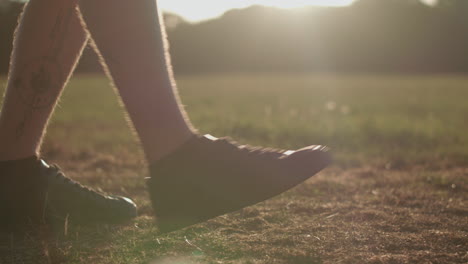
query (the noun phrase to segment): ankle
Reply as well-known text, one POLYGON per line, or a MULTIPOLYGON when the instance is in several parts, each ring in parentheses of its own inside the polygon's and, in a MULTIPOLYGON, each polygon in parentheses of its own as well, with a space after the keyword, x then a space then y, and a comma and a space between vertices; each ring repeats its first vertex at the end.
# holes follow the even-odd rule
POLYGON ((7 230, 8 232, 30 230, 27 228, 34 228, 43 223, 44 217, 43 212, 44 212, 47 189, 47 180, 41 172, 39 160, 35 155, 24 159, 4 161, 0 161, 0 210, 4 213, 0 220, 0 232, 7 230))
POLYGON ((153 141, 152 144, 145 144, 144 147, 145 154, 147 159, 150 164, 153 163, 174 152, 191 139, 197 135, 197 133, 191 130, 189 130, 182 133, 176 135, 176 134, 166 137, 161 137, 161 139, 153 141))
POLYGON ((32 157, 37 157, 38 155, 36 150, 34 149, 20 149, 3 145, 4 146, 6 146, 0 149, 0 161, 10 161, 21 160, 26 159, 32 157))
POLYGON ((9 124, 8 126, 0 122, 0 161, 7 161, 24 159, 30 157, 34 156, 38 156, 39 151, 40 147, 40 140, 34 136, 30 135, 24 135, 24 137, 19 138, 13 133, 11 133, 15 131, 13 127, 9 124))
POLYGON ((39 159, 37 155, 30 155, 26 157, 14 158, 8 158, 6 159, 0 158, 0 167, 5 166, 18 166, 23 164, 27 164, 36 163, 39 159))

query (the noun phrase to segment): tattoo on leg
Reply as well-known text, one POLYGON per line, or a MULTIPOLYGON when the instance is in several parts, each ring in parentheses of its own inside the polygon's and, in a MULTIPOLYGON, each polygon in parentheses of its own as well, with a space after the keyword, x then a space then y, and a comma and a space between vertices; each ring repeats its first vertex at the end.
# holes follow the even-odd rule
POLYGON ((60 89, 66 77, 61 70, 61 67, 58 62, 65 46, 65 41, 68 34, 74 12, 76 12, 75 6, 68 10, 62 9, 56 19, 51 31, 50 36, 52 42, 49 50, 50 54, 30 61, 26 64, 21 66, 18 70, 21 76, 14 80, 12 84, 19 99, 24 105, 28 106, 28 110, 24 114, 22 119, 17 126, 15 131, 16 139, 20 139, 23 135, 26 129, 26 125, 32 120, 34 113, 43 109, 52 107, 54 104, 60 92, 60 89), (25 77, 22 73, 28 74, 25 77))
POLYGON ((55 101, 56 97, 60 91, 62 73, 58 65, 54 61, 50 61, 46 58, 43 58, 22 67, 22 72, 26 72, 31 74, 15 81, 17 85, 15 88, 21 102, 34 110, 39 110, 51 106, 55 101))
POLYGON ((23 76, 13 81, 15 94, 17 94, 19 101, 28 107, 28 109, 19 123, 16 130, 16 136, 18 140, 24 133, 26 124, 31 120, 34 113, 43 109, 51 107, 55 102, 60 91, 61 81, 60 81, 62 74, 58 65, 53 61, 51 61, 46 58, 32 61, 31 63, 20 68, 20 72, 30 73, 30 76, 23 76))
POLYGON ((50 35, 50 39, 55 40, 57 37, 59 33, 62 19, 62 14, 59 14, 57 17, 51 32, 50 35))
POLYGON ((29 108, 28 113, 25 114, 23 118, 18 125, 15 131, 15 132, 16 139, 18 139, 24 134, 25 128, 27 122, 30 121, 31 117, 33 113, 32 114, 32 109, 30 109, 29 108))
POLYGON ((50 50, 54 53, 48 57, 52 60, 56 60, 61 53, 64 47, 64 43, 66 36, 69 32, 69 25, 70 27, 72 17, 74 12, 76 12, 76 7, 72 7, 66 12, 62 9, 59 16, 58 15, 51 33, 52 43, 51 49, 50 50))

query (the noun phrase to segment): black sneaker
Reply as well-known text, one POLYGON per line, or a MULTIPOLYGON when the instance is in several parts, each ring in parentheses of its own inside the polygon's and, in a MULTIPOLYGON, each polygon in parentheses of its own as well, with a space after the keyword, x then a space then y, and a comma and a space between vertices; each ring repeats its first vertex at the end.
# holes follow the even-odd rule
POLYGON ((327 147, 319 146, 311 146, 295 151, 284 151, 239 145, 226 138, 219 139, 209 135, 194 137, 172 154, 158 161, 150 166, 151 178, 147 181, 160 232, 169 232, 204 221, 209 219, 262 201, 279 194, 297 185, 326 167, 332 161, 327 147))
POLYGON ((47 179, 40 171, 40 164, 37 157, 31 157, 29 158, 12 161, 4 161, 0 162, 0 229, 1 233, 19 232, 36 230, 40 225, 44 224, 44 212, 46 196, 47 183, 47 179))
POLYGON ((60 223, 59 220, 67 220, 70 224, 117 223, 129 220, 136 216, 136 206, 130 199, 123 197, 102 195, 66 177, 57 166, 51 166, 36 157, 14 161, 0 162, 0 231, 7 232, 13 232, 26 230, 34 230, 42 224, 60 223))
POLYGON ((67 219, 68 223, 79 224, 108 223, 119 223, 127 221, 137 216, 137 209, 136 205, 131 199, 124 197, 101 194, 72 180, 64 175, 56 164, 49 166, 45 161, 41 160, 41 168, 48 181, 46 212, 48 218, 67 219))

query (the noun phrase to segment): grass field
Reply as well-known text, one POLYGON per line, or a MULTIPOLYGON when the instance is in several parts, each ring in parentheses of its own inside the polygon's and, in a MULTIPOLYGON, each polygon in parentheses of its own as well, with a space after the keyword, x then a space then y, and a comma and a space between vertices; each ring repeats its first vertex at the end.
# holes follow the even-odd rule
POLYGON ((0 248, 5 256, 19 263, 21 259, 33 258, 35 263, 87 263, 392 263, 468 263, 468 76, 407 76, 266 74, 261 75, 228 75, 180 76, 178 80, 181 96, 192 121, 201 132, 221 136, 228 135, 243 143, 284 148, 292 148, 313 144, 325 144, 332 147, 336 160, 334 165, 292 190, 273 199, 183 230, 165 235, 158 234, 143 180, 147 176, 146 167, 139 144, 128 127, 116 96, 103 76, 76 76, 66 89, 49 129, 42 154, 49 160, 58 163, 70 177, 102 190, 130 196, 138 203, 140 216, 132 223, 122 226, 70 227, 66 233, 60 228, 58 237, 41 240, 29 239, 14 242, 11 238, 2 241, 0 248))

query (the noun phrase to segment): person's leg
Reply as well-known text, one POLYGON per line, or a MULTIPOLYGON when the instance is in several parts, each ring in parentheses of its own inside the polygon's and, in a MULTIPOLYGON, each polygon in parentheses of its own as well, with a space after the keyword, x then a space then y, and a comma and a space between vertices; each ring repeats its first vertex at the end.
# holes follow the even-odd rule
POLYGON ((0 115, 0 160, 14 160, 29 157, 38 153, 41 141, 46 125, 61 92, 69 78, 87 41, 87 36, 77 15, 76 4, 77 0, 66 1, 56 0, 30 0, 25 8, 16 33, 4 103, 0 115))
POLYGON ((209 135, 199 136, 193 130, 179 102, 172 75, 162 21, 155 0, 80 0, 80 8, 89 31, 104 59, 137 131, 150 164, 150 177, 148 184, 153 206, 155 210, 161 231, 166 232, 178 229, 261 201, 287 190, 323 169, 331 161, 326 147, 312 146, 295 151, 283 151, 239 146, 228 140, 215 138, 209 135))
POLYGON ((137 1, 121 0, 80 0, 80 8, 88 29, 104 60, 116 85, 140 139, 147 157, 149 161, 155 161, 172 152, 195 134, 179 102, 169 58, 162 19, 158 12, 155 0, 141 0, 137 1))
POLYGON ((40 164, 37 156, 41 140, 49 117, 56 103, 57 99, 69 76, 85 43, 87 38, 76 15, 76 1, 44 0, 31 0, 25 7, 15 36, 6 93, 0 116, 0 209, 2 213, 0 228, 10 231, 16 227, 21 228, 27 223, 37 223, 42 221, 45 202, 47 180, 40 172, 40 164))
POLYGON ((104 196, 80 185, 64 176, 57 167, 50 166, 38 158, 40 143, 48 120, 52 112, 60 93, 72 72, 88 38, 79 18, 76 7, 76 1, 46 0, 30 0, 23 13, 16 33, 6 94, 0 117, 0 213, 0 231, 11 231, 42 222, 47 218, 62 218, 68 215, 71 223, 109 222, 130 219, 136 215, 136 207, 131 201, 122 197, 104 196))

